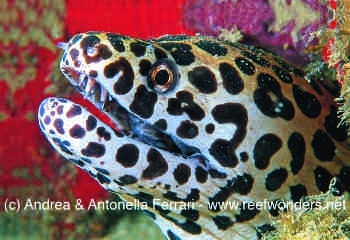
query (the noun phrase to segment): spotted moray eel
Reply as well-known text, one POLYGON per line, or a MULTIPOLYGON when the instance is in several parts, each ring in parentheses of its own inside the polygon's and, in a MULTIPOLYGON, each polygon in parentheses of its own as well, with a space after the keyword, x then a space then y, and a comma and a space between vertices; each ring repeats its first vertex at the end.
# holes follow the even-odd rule
POLYGON ((57 152, 86 171, 106 189, 117 194, 127 201, 139 200, 147 203, 147 212, 160 227, 167 239, 257 239, 265 232, 272 230, 271 219, 279 213, 274 209, 247 208, 244 203, 263 201, 299 201, 303 196, 327 191, 332 178, 336 179, 339 194, 350 190, 350 168, 345 164, 350 162, 350 154, 345 126, 338 127, 337 108, 332 97, 324 87, 317 82, 305 80, 303 71, 293 67, 273 54, 260 49, 204 37, 170 36, 147 41, 104 32, 90 32, 75 35, 68 43, 60 44, 64 50, 60 62, 60 69, 68 80, 82 95, 93 103, 115 123, 117 128, 105 123, 81 106, 63 98, 47 98, 39 106, 38 117, 41 130, 57 152), (187 208, 181 207, 165 208, 161 202, 176 203, 190 203, 187 208), (236 208, 230 209, 212 203, 234 202, 238 204, 236 208))

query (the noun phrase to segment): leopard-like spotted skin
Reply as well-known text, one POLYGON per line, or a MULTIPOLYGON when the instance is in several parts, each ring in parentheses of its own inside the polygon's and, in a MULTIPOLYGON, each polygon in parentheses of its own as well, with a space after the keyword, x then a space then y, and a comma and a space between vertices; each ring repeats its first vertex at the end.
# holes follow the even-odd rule
POLYGON ((263 232, 272 230, 271 217, 278 214, 276 210, 246 209, 242 202, 289 200, 299 201, 303 196, 327 191, 333 177, 337 178, 338 193, 350 190, 350 154, 345 126, 338 127, 337 108, 331 95, 316 81, 305 81, 303 72, 291 66, 276 56, 260 49, 204 37, 175 36, 146 41, 103 32, 91 32, 76 35, 68 43, 60 45, 64 50, 60 63, 61 70, 73 86, 111 118, 119 129, 114 129, 104 123, 83 107, 64 99, 50 98, 43 101, 39 109, 38 117, 41 129, 54 148, 63 156, 88 172, 105 188, 120 195, 126 200, 137 199, 148 202, 150 214, 168 239, 258 239, 263 232), (154 199, 171 202, 189 202, 194 204, 187 209, 163 209, 154 199), (208 208, 208 204, 216 202, 239 202, 238 209, 208 208))

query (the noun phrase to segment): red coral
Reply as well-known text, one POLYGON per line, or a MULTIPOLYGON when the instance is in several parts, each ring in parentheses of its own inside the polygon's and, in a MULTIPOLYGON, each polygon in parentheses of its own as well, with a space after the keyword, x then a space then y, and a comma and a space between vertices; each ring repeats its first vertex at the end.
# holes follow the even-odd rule
POLYGON ((166 34, 175 34, 188 33, 181 24, 182 7, 183 1, 163 0, 161 5, 158 1, 138 0, 113 2, 105 0, 86 0, 83 4, 79 1, 67 1, 65 20, 60 19, 63 15, 57 11, 63 6, 55 6, 46 1, 22 1, 28 7, 25 11, 13 5, 13 1, 9 0, 7 5, 9 14, 17 14, 18 18, 9 18, 9 22, 4 25, 4 30, 9 31, 14 28, 21 32, 21 38, 15 41, 11 37, 0 41, 1 56, 5 56, 5 62, 0 61, 0 67, 6 72, 14 71, 14 75, 0 80, 0 127, 2 135, 0 139, 0 191, 2 195, 1 203, 7 198, 18 198, 22 201, 29 197, 41 200, 49 197, 55 200, 71 200, 71 194, 76 198, 80 198, 85 205, 92 198, 97 200, 107 198, 106 191, 94 180, 81 170, 74 170, 71 164, 58 157, 39 130, 36 118, 37 109, 41 101, 50 94, 44 92, 51 83, 49 77, 52 70, 52 65, 57 63, 59 48, 55 51, 53 46, 58 41, 66 40, 76 33, 93 30, 114 32, 144 38, 156 37, 166 34), (48 27, 55 27, 64 22, 66 36, 55 36, 48 27), (43 15, 58 13, 55 18, 58 22, 48 25, 43 15), (37 15, 36 19, 28 20, 33 11, 37 15), (39 39, 37 33, 41 34, 39 39))

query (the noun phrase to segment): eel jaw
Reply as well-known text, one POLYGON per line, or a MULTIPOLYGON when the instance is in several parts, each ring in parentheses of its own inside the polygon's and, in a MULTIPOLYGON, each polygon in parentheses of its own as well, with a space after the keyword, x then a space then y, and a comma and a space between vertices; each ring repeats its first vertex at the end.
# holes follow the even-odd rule
POLYGON ((71 84, 71 85, 77 89, 79 93, 94 104, 101 111, 103 110, 104 104, 109 96, 108 91, 103 87, 93 78, 88 76, 87 74, 80 72, 77 71, 72 68, 68 67, 62 67, 62 72, 71 84))
MULTIPOLYGON (((106 124, 115 129, 110 123, 115 126, 121 131, 123 135, 155 147, 186 158, 194 156, 202 155, 199 149, 195 147, 186 144, 176 137, 171 135, 142 119, 119 104, 118 100, 109 94, 108 90, 103 87, 97 80, 89 76, 85 72, 80 72, 70 67, 62 66, 61 71, 71 84, 83 97, 89 101, 108 117, 108 123, 106 120, 102 119, 96 114, 93 115, 106 124)), ((202 159, 206 159, 203 155, 202 159)))

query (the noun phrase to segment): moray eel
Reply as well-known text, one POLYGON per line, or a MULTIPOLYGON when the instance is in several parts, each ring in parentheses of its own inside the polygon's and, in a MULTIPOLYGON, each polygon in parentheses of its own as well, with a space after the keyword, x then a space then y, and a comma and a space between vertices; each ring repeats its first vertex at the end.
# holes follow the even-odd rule
POLYGON ((62 72, 72 85, 114 123, 117 127, 105 123, 85 108, 66 99, 52 97, 44 100, 39 107, 38 116, 40 129, 56 151, 64 157, 86 171, 106 189, 117 194, 126 201, 140 200, 148 205, 145 211, 153 218, 167 239, 259 239, 263 233, 274 229, 270 222, 279 212, 276 207, 259 207, 258 203, 275 203, 279 201, 297 202, 304 196, 328 191, 331 180, 336 179, 337 193, 341 194, 350 190, 350 169, 348 165, 350 156, 345 126, 338 126, 337 107, 331 94, 318 82, 304 79, 304 72, 290 65, 277 56, 262 49, 201 36, 167 36, 147 41, 104 32, 89 32, 75 35, 68 43, 62 43, 63 52, 59 65, 62 72))

